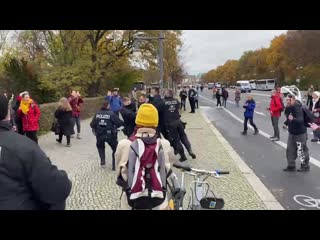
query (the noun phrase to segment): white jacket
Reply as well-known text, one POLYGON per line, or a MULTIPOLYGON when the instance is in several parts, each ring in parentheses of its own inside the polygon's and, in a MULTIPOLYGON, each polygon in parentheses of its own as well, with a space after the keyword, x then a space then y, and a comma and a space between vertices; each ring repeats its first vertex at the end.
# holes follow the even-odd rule
MULTIPOLYGON (((130 147, 132 142, 128 139, 124 139, 119 142, 115 155, 117 177, 121 175, 124 180, 127 181, 127 165, 126 167, 129 157, 130 147)), ((171 168, 171 164, 174 160, 174 157, 173 150, 170 145, 169 141, 165 139, 161 139, 161 142, 165 157, 165 163, 167 171, 171 168)), ((156 133, 157 132, 153 129, 149 128, 141 128, 137 130, 137 132, 136 136, 141 138, 141 133, 145 132, 149 133, 150 137, 153 137, 156 133)), ((129 205, 128 206, 126 193, 124 192, 121 198, 121 209, 124 210, 130 210, 132 209, 129 205)), ((168 201, 164 201, 159 207, 153 209, 156 210, 167 210, 168 208, 168 201)))

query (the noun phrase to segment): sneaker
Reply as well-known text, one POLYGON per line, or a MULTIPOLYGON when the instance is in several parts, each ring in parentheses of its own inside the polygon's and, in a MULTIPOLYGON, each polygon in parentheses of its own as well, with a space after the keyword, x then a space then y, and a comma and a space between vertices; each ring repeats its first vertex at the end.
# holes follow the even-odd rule
POLYGON ((71 147, 71 144, 70 143, 65 146, 70 147, 71 147))
POLYGON ((74 135, 71 135, 70 138, 74 138, 74 135))
POLYGON ((269 137, 270 141, 271 140, 273 139, 277 137, 274 136, 269 137))
POLYGON ((318 140, 317 144, 320 144, 320 140, 318 140))
POLYGON ((301 167, 296 171, 301 172, 306 172, 310 171, 310 166, 307 164, 301 164, 301 167))
POLYGON ((311 142, 318 142, 320 140, 318 139, 311 139, 311 142))
POLYGON ((258 135, 259 131, 257 128, 254 133, 254 135, 258 135))
POLYGON ((77 134, 77 139, 81 139, 80 134, 77 134))
POLYGON ((58 139, 56 139, 56 143, 57 142, 61 144, 62 142, 58 139))
POLYGON ((280 139, 276 137, 276 138, 271 139, 271 141, 275 141, 273 142, 277 141, 280 141, 280 139))
POLYGON ((240 133, 243 135, 247 135, 247 131, 244 131, 240 133))
POLYGON ((291 166, 287 166, 287 167, 283 169, 283 171, 288 172, 292 172, 296 171, 296 167, 291 166))

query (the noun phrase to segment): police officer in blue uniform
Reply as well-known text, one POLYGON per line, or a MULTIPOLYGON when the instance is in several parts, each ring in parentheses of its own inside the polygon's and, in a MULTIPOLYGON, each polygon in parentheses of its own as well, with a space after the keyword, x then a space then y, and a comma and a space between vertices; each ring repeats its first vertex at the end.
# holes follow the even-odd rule
POLYGON ((112 156, 112 170, 115 171, 115 154, 118 143, 117 136, 118 132, 117 128, 123 126, 123 123, 116 114, 109 110, 109 102, 105 101, 100 111, 96 113, 92 120, 90 124, 91 128, 97 139, 97 144, 96 144, 99 154, 101 161, 101 166, 105 166, 105 142, 107 142, 113 151, 112 156))

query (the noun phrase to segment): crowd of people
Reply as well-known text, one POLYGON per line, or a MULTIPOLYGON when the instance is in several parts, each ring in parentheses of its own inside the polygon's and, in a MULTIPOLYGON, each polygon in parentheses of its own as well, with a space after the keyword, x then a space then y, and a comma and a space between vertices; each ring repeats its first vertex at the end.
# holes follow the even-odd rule
MULTIPOLYGON (((185 130, 186 123, 181 120, 180 110, 186 110, 186 99, 190 102, 191 113, 195 113, 199 92, 194 86, 185 86, 179 93, 180 101, 175 97, 174 92, 170 89, 161 97, 159 88, 153 88, 148 95, 142 93, 136 100, 133 93, 125 96, 120 97, 118 88, 108 92, 103 103, 92 119, 90 126, 96 138, 96 144, 101 166, 106 166, 105 142, 109 145, 112 151, 112 170, 116 172, 116 183, 124 190, 121 200, 123 209, 168 209, 168 204, 166 200, 166 179, 172 172, 170 162, 174 160, 174 155, 180 155, 179 161, 183 162, 187 160, 185 148, 192 159, 196 158, 185 130), (126 137, 118 142, 118 134, 120 127, 126 137)), ((28 92, 23 92, 14 100, 14 96, 0 95, 0 171, 8 174, 0 174, 1 182, 5 183, 0 191, 0 209, 64 209, 66 200, 71 190, 72 184, 65 172, 57 169, 39 147, 37 134, 41 112, 39 107, 28 92)), ((309 162, 310 158, 307 143, 307 127, 313 128, 314 138, 310 141, 320 143, 320 93, 312 89, 308 93, 308 100, 310 93, 312 99, 307 101, 308 107, 303 106, 294 94, 288 94, 284 105, 280 87, 272 91, 268 109, 275 134, 269 140, 274 141, 280 141, 279 120, 283 112, 286 118, 283 127, 287 129, 289 134, 287 145, 287 166, 283 171, 296 171, 296 159, 300 157, 301 163, 298 171, 305 172, 310 170, 309 162)), ((77 132, 77 138, 80 139, 81 121, 81 111, 84 101, 79 92, 72 90, 68 98, 61 98, 53 115, 57 120, 57 141, 60 145, 65 135, 67 146, 71 147, 71 139, 77 132)), ((253 120, 256 103, 250 94, 244 104, 244 126, 243 135, 247 135, 249 121, 254 130, 254 135, 258 135, 259 131, 253 120)), ((214 92, 218 108, 225 107, 229 96, 227 89, 223 89, 221 94, 218 88, 214 92)), ((236 107, 240 106, 241 93, 235 92, 236 107)))

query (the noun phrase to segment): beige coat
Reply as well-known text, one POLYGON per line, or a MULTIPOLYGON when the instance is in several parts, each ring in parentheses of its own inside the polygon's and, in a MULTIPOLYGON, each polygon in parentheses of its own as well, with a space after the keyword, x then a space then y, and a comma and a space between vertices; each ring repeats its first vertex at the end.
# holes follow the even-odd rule
MULTIPOLYGON (((119 142, 115 155, 117 178, 121 174, 124 180, 127 180, 127 169, 126 165, 128 161, 131 143, 132 143, 129 139, 124 139, 119 142)), ((165 157, 165 163, 167 170, 167 171, 171 168, 171 164, 174 160, 174 156, 173 151, 168 141, 164 139, 161 139, 161 142, 165 157)), ((157 132, 153 129, 147 128, 140 128, 137 132, 136 136, 141 138, 141 133, 144 132, 148 132, 151 137, 155 135, 156 133, 157 132)), ((123 193, 121 200, 121 209, 124 210, 131 210, 131 207, 128 205, 127 200, 126 193, 123 193)), ((158 207, 153 210, 160 210, 158 209, 164 210, 168 209, 168 201, 163 201, 165 202, 158 207)))

